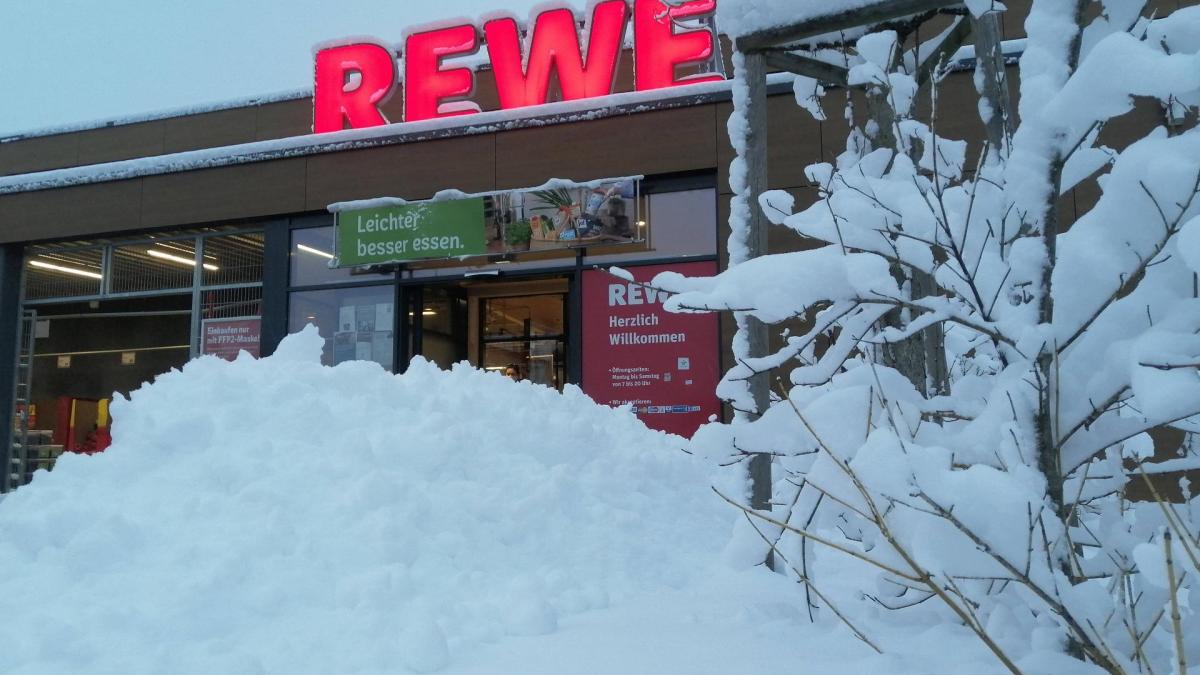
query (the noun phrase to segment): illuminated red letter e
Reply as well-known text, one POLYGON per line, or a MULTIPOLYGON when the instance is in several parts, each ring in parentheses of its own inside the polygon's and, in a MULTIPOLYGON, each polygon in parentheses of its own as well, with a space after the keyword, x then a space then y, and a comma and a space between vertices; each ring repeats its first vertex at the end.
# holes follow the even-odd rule
POLYGON ((692 0, 669 8, 660 0, 635 0, 634 18, 636 90, 648 90, 698 82, 719 81, 725 79, 720 75, 698 75, 681 79, 676 79, 676 66, 703 62, 712 57, 714 34, 708 29, 676 33, 674 20, 707 15, 716 9, 716 0, 692 0))
POLYGON ((475 83, 473 71, 468 68, 440 69, 442 57, 474 54, 478 48, 478 31, 472 24, 412 34, 407 39, 405 53, 405 122, 478 112, 480 107, 466 99, 473 93, 475 83))

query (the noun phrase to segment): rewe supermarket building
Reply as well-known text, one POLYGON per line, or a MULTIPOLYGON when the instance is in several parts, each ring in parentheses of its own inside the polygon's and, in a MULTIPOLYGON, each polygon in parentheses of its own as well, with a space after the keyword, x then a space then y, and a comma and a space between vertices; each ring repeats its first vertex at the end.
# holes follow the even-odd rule
MULTIPOLYGON (((0 139, 0 411, 0 433, 11 437, 1 489, 15 489, 62 452, 101 452, 108 442, 107 400, 197 356, 269 355, 285 334, 314 323, 326 341, 324 361, 370 360, 399 373, 416 356, 447 366, 462 361, 555 388, 575 383, 599 402, 632 404, 650 426, 687 435, 722 409, 714 393, 730 329, 719 316, 666 314, 659 293, 605 271, 618 265, 642 282, 665 270, 708 276, 723 268, 729 201, 730 48, 712 22, 715 0, 699 0, 670 11, 658 0, 609 0, 592 5, 586 18, 567 9, 546 10, 523 27, 509 18, 426 30, 394 27, 403 44, 348 41, 323 46, 314 57, 314 91, 66 129, 37 131, 0 139)), ((834 158, 845 146, 846 125, 836 113, 820 124, 794 102, 789 76, 772 78, 769 112, 770 187, 792 191, 802 205, 817 195, 802 173, 807 164, 834 158)), ((982 136, 968 69, 942 82, 939 134, 972 140, 982 136)), ((1014 3, 1003 21, 1006 39, 1022 36, 1023 4, 1014 3)), ((775 228, 772 251, 804 246, 799 238, 775 228)))

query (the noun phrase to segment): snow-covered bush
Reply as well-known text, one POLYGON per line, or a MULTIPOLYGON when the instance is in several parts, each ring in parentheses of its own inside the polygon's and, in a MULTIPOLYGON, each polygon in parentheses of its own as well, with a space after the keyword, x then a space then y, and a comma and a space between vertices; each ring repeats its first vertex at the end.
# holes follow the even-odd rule
MULTIPOLYGON (((653 283, 675 293, 668 305, 679 311, 729 310, 772 324, 801 319, 809 327, 774 354, 750 354, 743 339, 734 340, 739 363, 724 377, 721 395, 740 409, 754 409, 746 381, 766 371, 779 383, 777 397, 764 414, 704 427, 693 442, 699 451, 722 457, 769 453, 776 464, 772 514, 747 512, 745 542, 761 545, 748 559, 759 563, 772 545, 777 566, 807 586, 814 615, 845 624, 874 648, 890 620, 958 621, 978 635, 1011 672, 1189 672, 1200 672, 1200 582, 1199 500, 1133 502, 1128 488, 1153 489, 1150 430, 1166 426, 1191 432, 1200 426, 1200 303, 1200 131, 1193 126, 1200 98, 1200 8, 1190 7, 1150 21, 1137 1, 1034 0, 1020 70, 1020 125, 1000 142, 981 147, 977 164, 966 167, 967 143, 940 138, 911 112, 918 89, 911 62, 898 57, 898 40, 890 31, 859 38, 848 79, 890 103, 889 135, 869 125, 852 131, 836 163, 809 165, 806 176, 821 189, 819 202, 798 211, 787 192, 763 193, 757 204, 773 222, 823 244, 818 248, 739 261, 711 280, 661 274, 653 283), (943 381, 893 368, 880 352, 932 329, 940 339, 949 377, 943 381), (1121 149, 1098 142, 1104 124, 1131 111, 1136 99, 1157 101, 1170 121, 1121 149), (1056 216, 1060 195, 1085 180, 1097 181, 1103 196, 1067 228, 1056 216)), ((1004 112, 978 76, 984 119, 1004 112)), ((744 130, 744 86, 730 124, 736 147, 744 130)), ((746 237, 745 212, 734 206, 732 250, 746 237)), ((730 173, 743 204, 748 190, 741 164, 730 173)), ((1191 460, 1184 456, 1166 465, 1180 469, 1191 460)))

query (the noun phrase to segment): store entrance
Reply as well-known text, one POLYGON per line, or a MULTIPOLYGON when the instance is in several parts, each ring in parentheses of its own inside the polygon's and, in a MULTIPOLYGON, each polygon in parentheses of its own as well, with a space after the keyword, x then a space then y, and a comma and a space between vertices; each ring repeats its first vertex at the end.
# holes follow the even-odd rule
POLYGON ((418 354, 444 369, 448 369, 455 363, 468 359, 468 301, 465 287, 447 285, 405 288, 406 310, 401 316, 408 322, 407 331, 411 354, 418 354))
POLYGON ((568 281, 564 278, 502 282, 493 280, 474 282, 469 280, 446 285, 430 285, 405 289, 407 326, 409 355, 420 355, 443 368, 464 360, 480 368, 507 374, 511 377, 559 389, 567 382, 567 315, 568 281))

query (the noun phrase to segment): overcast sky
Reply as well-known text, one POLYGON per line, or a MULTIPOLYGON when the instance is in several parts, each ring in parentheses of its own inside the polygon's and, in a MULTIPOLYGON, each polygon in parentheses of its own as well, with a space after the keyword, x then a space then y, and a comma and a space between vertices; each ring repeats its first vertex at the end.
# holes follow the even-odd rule
MULTIPOLYGON (((0 0, 0 136, 44 128, 194 106, 310 87, 313 44, 349 36, 367 35, 397 43, 408 26, 462 17, 473 18, 503 9, 525 18, 538 0, 0 0)), ((569 0, 571 5, 586 6, 585 0, 569 0)))

